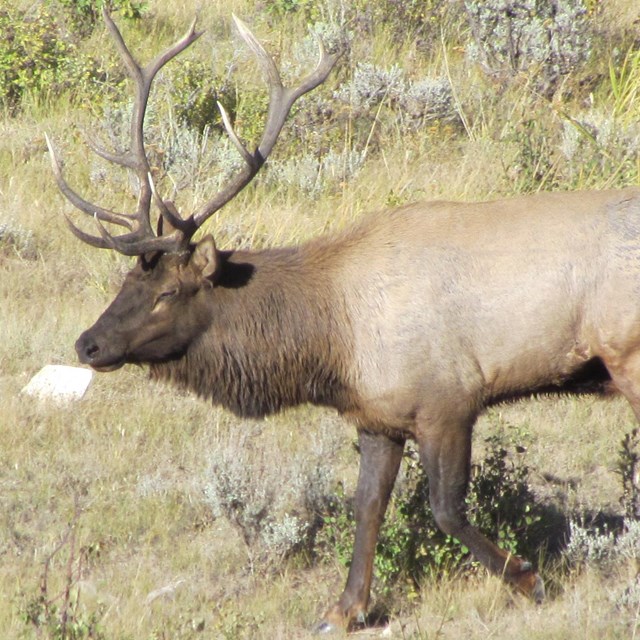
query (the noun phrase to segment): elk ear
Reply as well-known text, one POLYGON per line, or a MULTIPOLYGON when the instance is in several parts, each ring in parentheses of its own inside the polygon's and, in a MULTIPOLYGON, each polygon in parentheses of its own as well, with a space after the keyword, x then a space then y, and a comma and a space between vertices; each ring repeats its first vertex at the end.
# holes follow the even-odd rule
POLYGON ((197 244, 192 254, 190 261, 192 268, 204 278, 209 278, 214 275, 218 267, 219 262, 218 258, 218 254, 213 237, 208 235, 201 240, 197 244))

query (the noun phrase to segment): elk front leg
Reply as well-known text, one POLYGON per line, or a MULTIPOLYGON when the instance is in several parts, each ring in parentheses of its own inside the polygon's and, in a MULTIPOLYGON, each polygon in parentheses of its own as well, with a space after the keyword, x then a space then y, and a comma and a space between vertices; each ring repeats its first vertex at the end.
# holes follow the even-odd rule
POLYGON ((342 629, 347 629, 350 623, 357 620, 363 621, 368 605, 373 568, 373 561, 379 531, 401 461, 405 440, 393 440, 386 436, 359 431, 360 467, 355 500, 356 531, 352 559, 345 588, 337 603, 328 611, 316 629, 318 633, 328 633, 342 629))
POLYGON ((467 521, 466 515, 465 498, 469 479, 471 450, 471 429, 474 419, 467 419, 436 426, 430 425, 420 431, 419 443, 421 460, 425 467, 428 475, 430 491, 430 503, 434 517, 440 529, 458 540, 470 550, 474 557, 493 573, 501 576, 507 581, 539 603, 544 597, 544 584, 529 562, 505 552, 489 540, 467 521))

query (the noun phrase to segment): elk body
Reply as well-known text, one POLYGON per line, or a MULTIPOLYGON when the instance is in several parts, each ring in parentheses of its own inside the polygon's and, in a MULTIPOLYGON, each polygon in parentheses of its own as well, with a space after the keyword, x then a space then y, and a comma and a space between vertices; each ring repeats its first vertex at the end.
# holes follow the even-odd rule
POLYGON ((272 97, 264 138, 256 152, 249 154, 224 115, 229 133, 247 164, 231 186, 184 220, 170 201, 163 201, 155 194, 141 132, 150 83, 157 70, 198 36, 193 29, 179 43, 142 70, 132 58, 110 18, 104 14, 139 91, 132 120, 132 148, 121 156, 97 149, 100 154, 136 171, 141 185, 138 210, 132 217, 88 204, 67 185, 52 148, 53 169, 61 189, 74 205, 101 221, 127 227, 127 233, 114 237, 99 223, 96 237, 72 227, 74 233, 93 245, 140 257, 112 304, 75 345, 80 361, 104 372, 128 363, 149 364, 153 376, 184 387, 242 416, 261 416, 304 402, 333 407, 356 424, 360 439, 361 463, 356 495, 356 538, 346 588, 317 628, 322 632, 345 627, 364 616, 368 602, 376 540, 407 439, 415 440, 429 477, 431 507, 439 527, 465 544, 481 563, 539 601, 545 595, 542 581, 529 563, 502 551, 467 522, 463 503, 469 475, 472 427, 479 413, 489 404, 546 388, 569 389, 575 379, 596 383, 608 379, 624 394, 640 419, 640 189, 543 194, 483 203, 422 202, 374 214, 340 235, 321 237, 297 247, 251 251, 219 251, 210 235, 193 243, 195 230, 249 181, 267 157, 294 99, 324 81, 336 59, 323 51, 318 68, 296 89, 284 89, 271 59, 241 23, 239 29, 267 70, 272 97), (164 234, 152 233, 149 212, 153 199, 171 229, 164 234))

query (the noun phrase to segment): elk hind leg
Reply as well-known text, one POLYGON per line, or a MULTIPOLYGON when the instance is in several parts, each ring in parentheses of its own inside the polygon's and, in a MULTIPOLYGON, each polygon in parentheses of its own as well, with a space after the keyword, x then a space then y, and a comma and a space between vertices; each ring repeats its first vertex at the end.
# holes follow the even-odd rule
POLYGON ((469 479, 471 450, 471 429, 476 416, 439 425, 430 425, 423 429, 419 438, 420 456, 428 475, 430 491, 430 503, 435 520, 441 530, 455 538, 468 548, 477 560, 493 573, 500 576, 537 602, 544 600, 544 583, 529 562, 506 552, 488 539, 469 523, 466 516, 465 499, 469 479))
POLYGON ((346 628, 354 621, 364 621, 369 599, 375 550, 379 531, 400 465, 404 446, 404 440, 395 440, 383 435, 359 431, 360 467, 355 502, 356 531, 351 563, 345 588, 337 603, 326 613, 323 619, 316 627, 316 632, 323 634, 346 628))
POLYGON ((629 403, 635 415, 637 421, 640 423, 640 351, 636 351, 623 357, 603 357, 603 361, 608 371, 615 386, 623 395, 629 403))

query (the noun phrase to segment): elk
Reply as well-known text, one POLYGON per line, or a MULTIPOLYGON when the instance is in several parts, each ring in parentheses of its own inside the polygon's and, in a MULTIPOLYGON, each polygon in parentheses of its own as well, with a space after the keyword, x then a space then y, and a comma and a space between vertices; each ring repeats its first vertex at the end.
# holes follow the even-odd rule
POLYGON ((211 235, 192 240, 200 226, 250 182, 269 156, 291 107, 300 96, 324 82, 338 58, 321 47, 319 66, 295 88, 284 87, 274 62, 244 24, 236 19, 236 26, 266 72, 271 99, 262 140, 252 154, 240 139, 223 109, 224 125, 246 164, 223 190, 185 218, 171 201, 162 199, 153 185, 143 134, 144 116, 152 81, 159 69, 198 38, 194 23, 184 37, 143 68, 136 62, 107 12, 104 17, 136 88, 129 149, 118 155, 91 143, 98 155, 134 171, 140 184, 135 214, 115 212, 87 202, 67 184, 55 151, 48 140, 53 172, 62 193, 77 209, 95 218, 98 233, 91 234, 69 223, 74 234, 92 246, 138 257, 112 304, 75 343, 79 360, 99 371, 111 371, 129 363, 149 365, 152 377, 186 388, 240 416, 260 417, 303 402, 334 408, 357 426, 361 457, 355 500, 356 530, 352 560, 344 590, 319 623, 318 632, 329 632, 362 620, 368 605, 376 540, 408 438, 416 442, 429 479, 431 509, 440 528, 463 543, 484 566, 536 600, 544 598, 544 583, 530 562, 506 553, 472 526, 465 515, 464 499, 469 477, 472 429, 477 416, 490 404, 548 389, 571 391, 576 380, 613 385, 625 396, 640 419, 640 189, 544 193, 488 202, 419 202, 369 215, 348 230, 290 247, 259 250, 219 250, 211 235), (152 228, 151 209, 154 203, 164 230, 152 228), (114 236, 105 225, 124 227, 125 232, 114 236))

